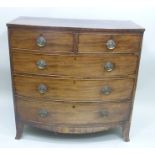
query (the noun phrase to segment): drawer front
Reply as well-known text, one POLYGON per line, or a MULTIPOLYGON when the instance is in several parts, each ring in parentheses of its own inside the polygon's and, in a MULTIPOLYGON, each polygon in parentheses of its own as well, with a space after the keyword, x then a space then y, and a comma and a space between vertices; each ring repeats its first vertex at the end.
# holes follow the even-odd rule
POLYGON ((123 34, 113 34, 95 33, 81 33, 79 36, 79 53, 93 53, 114 52, 123 53, 134 52, 138 52, 140 51, 141 39, 141 35, 123 34))
POLYGON ((10 36, 10 45, 12 48, 16 48, 30 50, 35 50, 40 51, 45 53, 46 52, 50 53, 55 52, 72 52, 73 48, 73 36, 71 32, 67 32, 55 31, 49 29, 25 28, 15 28, 10 30, 11 35, 10 36))
POLYGON ((126 102, 127 103, 112 103, 108 104, 94 103, 70 103, 46 101, 32 100, 23 99, 17 98, 16 101, 17 111, 19 115, 22 120, 27 121, 43 123, 50 125, 51 124, 61 124, 59 123, 66 124, 72 124, 77 125, 82 124, 86 125, 87 124, 94 124, 98 123, 100 124, 113 122, 124 121, 128 119, 130 104, 126 102))
POLYGON ((63 100, 93 101, 93 100, 98 101, 121 100, 128 99, 131 97, 134 83, 134 79, 108 80, 84 80, 64 79, 60 79, 48 77, 36 76, 14 76, 15 91, 17 95, 29 97, 34 98, 42 99, 63 100))
POLYGON ((116 55, 112 54, 107 54, 99 56, 93 55, 86 55, 88 56, 80 55, 77 56, 53 55, 54 56, 37 54, 36 55, 30 54, 24 54, 19 51, 13 53, 14 74, 15 73, 23 73, 32 74, 47 75, 51 75, 68 76, 75 77, 96 78, 101 78, 105 77, 118 76, 131 75, 136 73, 138 58, 137 56, 130 54, 123 55, 119 54, 116 55))

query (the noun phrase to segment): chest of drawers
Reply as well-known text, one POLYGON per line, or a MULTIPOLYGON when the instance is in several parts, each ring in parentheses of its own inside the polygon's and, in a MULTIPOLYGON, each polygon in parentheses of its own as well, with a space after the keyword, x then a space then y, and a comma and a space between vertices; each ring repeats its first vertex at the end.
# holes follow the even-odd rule
POLYGON ((50 131, 61 133, 77 134, 92 133, 106 130, 118 127, 122 128, 122 134, 125 141, 129 141, 129 132, 134 99, 141 52, 141 46, 144 29, 129 21, 106 21, 84 20, 58 19, 36 18, 20 17, 7 24, 8 28, 12 81, 15 115, 17 133, 16 134, 16 139, 20 138, 22 134, 25 123, 26 124, 50 131))

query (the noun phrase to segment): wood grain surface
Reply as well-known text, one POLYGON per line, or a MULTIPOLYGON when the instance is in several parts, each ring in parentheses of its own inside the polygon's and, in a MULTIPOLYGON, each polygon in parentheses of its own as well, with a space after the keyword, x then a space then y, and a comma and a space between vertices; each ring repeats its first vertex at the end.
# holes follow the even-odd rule
POLYGON ((123 55, 119 54, 115 55, 114 54, 96 55, 69 55, 71 56, 65 55, 51 55, 35 54, 27 53, 23 54, 22 51, 18 50, 19 51, 14 51, 13 55, 14 73, 20 73, 41 75, 66 76, 70 77, 89 78, 100 78, 109 77, 122 76, 135 75, 136 71, 136 67, 138 62, 138 58, 136 55, 130 54, 123 55), (39 61, 42 60, 46 63, 46 67, 43 69, 39 69, 37 65, 38 60, 39 61), (114 66, 112 71, 108 72, 104 66, 109 62, 111 62, 114 66))
POLYGON ((118 127, 122 127, 122 136, 125 141, 129 141, 129 133, 137 81, 138 72, 141 52, 143 33, 145 29, 130 21, 86 20, 58 19, 38 18, 20 17, 7 24, 8 28, 8 32, 10 55, 11 70, 16 126, 16 139, 21 138, 25 124, 34 126, 39 128, 61 133, 79 134, 96 132, 118 127), (39 36, 44 38, 45 43, 45 47, 39 47, 36 42, 39 36), (108 40, 113 40, 115 44, 115 49, 108 49, 107 44, 108 40), (43 69, 39 69, 37 63, 40 59, 47 63, 43 69), (112 63, 113 67, 112 71, 108 72, 104 66, 108 62, 112 63), (42 94, 39 89, 40 84, 46 90, 42 94), (106 89, 110 90, 108 95, 104 93, 106 89))
POLYGON ((115 122, 124 121, 128 119, 130 105, 129 103, 121 102, 112 103, 106 104, 91 102, 92 103, 87 102, 83 103, 77 102, 79 103, 73 102, 75 103, 65 102, 44 101, 38 100, 31 100, 19 98, 18 97, 16 98, 17 104, 17 108, 18 114, 23 121, 36 122, 50 125, 52 124, 59 125, 57 124, 76 125, 90 125, 95 126, 95 124, 99 124, 115 122), (48 112, 48 114, 46 117, 42 117, 38 114, 40 110, 44 110, 48 112), (102 115, 102 111, 106 111, 107 115, 106 116, 102 115))
POLYGON ((135 52, 140 52, 141 35, 125 34, 116 34, 112 33, 107 34, 101 33, 83 33, 79 34, 79 53, 93 53, 114 52, 122 53, 135 52), (116 45, 116 47, 112 50, 107 48, 106 44, 109 39, 110 41, 110 39, 114 40, 116 45))
POLYGON ((68 32, 53 31, 46 29, 38 29, 30 28, 26 29, 20 28, 10 29, 11 36, 10 37, 11 42, 10 46, 13 48, 22 49, 33 50, 37 50, 44 53, 44 52, 48 53, 57 52, 64 52, 69 53, 67 52, 72 52, 73 48, 73 35, 72 33, 67 31, 68 32), (46 40, 46 45, 43 47, 41 47, 37 46, 36 41, 39 36, 43 36, 46 40))
POLYGON ((134 86, 134 80, 132 79, 123 79, 113 80, 109 79, 97 80, 83 80, 56 78, 37 76, 14 76, 15 90, 16 94, 22 96, 31 97, 39 99, 43 99, 62 100, 70 100, 89 101, 93 100, 98 101, 118 100, 122 100, 131 98, 132 94, 133 84, 134 86), (40 84, 44 84, 47 88, 47 92, 43 94, 39 94, 38 88, 40 84), (105 95, 102 93, 102 89, 106 86, 110 87, 112 91, 109 95, 105 95))

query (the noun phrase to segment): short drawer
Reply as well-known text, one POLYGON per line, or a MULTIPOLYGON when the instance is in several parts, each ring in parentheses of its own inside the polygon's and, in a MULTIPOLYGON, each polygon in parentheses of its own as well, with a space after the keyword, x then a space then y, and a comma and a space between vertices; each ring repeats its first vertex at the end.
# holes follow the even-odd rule
POLYGON ((93 101, 105 101, 130 99, 132 95, 133 86, 134 84, 134 80, 132 79, 120 79, 110 80, 112 79, 99 80, 93 79, 95 80, 69 79, 61 78, 57 78, 38 76, 14 76, 14 80, 15 88, 16 95, 29 97, 34 98, 42 99, 63 100, 93 101))
POLYGON ((79 49, 78 47, 79 53, 93 53, 114 52, 123 53, 136 52, 140 52, 141 40, 141 35, 137 34, 116 34, 110 33, 112 34, 96 33, 81 33, 79 36, 79 49))
POLYGON ((48 29, 30 28, 12 28, 14 29, 10 29, 10 44, 11 48, 23 49, 28 50, 36 50, 44 53, 46 52, 50 53, 57 52, 72 52, 73 48, 73 36, 71 32, 66 31, 60 32, 62 31, 56 31, 48 29))
POLYGON ((85 124, 83 125, 90 124, 100 124, 114 122, 124 121, 128 119, 130 108, 130 104, 126 102, 126 103, 121 102, 119 103, 112 103, 108 104, 98 103, 70 103, 47 101, 33 100, 17 98, 16 101, 17 111, 20 118, 24 121, 47 124, 49 125, 52 124, 63 124, 76 125, 85 124))
POLYGON ((67 76, 80 78, 84 77, 85 78, 99 78, 117 76, 123 76, 132 75, 136 73, 137 66, 138 60, 138 56, 131 54, 122 55, 120 54, 115 55, 115 54, 93 55, 79 55, 75 56, 59 55, 53 55, 31 54, 26 53, 28 54, 23 53, 19 50, 18 52, 13 52, 13 57, 14 73, 39 74, 37 75, 50 75, 67 76))

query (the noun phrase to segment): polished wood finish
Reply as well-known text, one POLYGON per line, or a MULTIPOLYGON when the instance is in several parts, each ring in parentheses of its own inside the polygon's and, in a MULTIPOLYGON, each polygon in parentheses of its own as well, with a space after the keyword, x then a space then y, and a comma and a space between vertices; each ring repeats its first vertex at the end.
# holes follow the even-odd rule
POLYGON ((123 32, 125 31, 138 32, 143 32, 144 30, 144 28, 143 28, 131 21, 112 20, 95 20, 77 19, 66 19, 54 18, 52 19, 48 18, 44 18, 22 17, 18 17, 18 18, 14 20, 7 24, 9 28, 10 27, 24 27, 29 28, 27 27, 32 27, 39 28, 37 27, 52 28, 62 30, 71 29, 75 31, 76 30, 82 30, 86 31, 91 29, 92 32, 92 30, 101 31, 111 31, 115 30, 123 32))
POLYGON ((30 29, 16 28, 10 30, 11 36, 10 41, 11 39, 11 46, 12 48, 34 50, 39 50, 39 51, 44 53, 45 52, 51 53, 54 52, 64 52, 69 53, 67 52, 72 52, 73 48, 73 36, 71 32, 65 32, 53 31, 46 29, 48 30, 36 29, 32 28, 30 29), (36 41, 37 39, 40 35, 44 37, 47 41, 46 46, 41 48, 37 46, 36 41))
POLYGON ((113 77, 118 76, 122 76, 135 75, 136 73, 136 68, 137 64, 138 56, 131 54, 122 55, 120 54, 115 55, 113 54, 88 55, 84 54, 72 55, 49 55, 40 54, 32 53, 25 53, 23 56, 23 51, 19 50, 13 50, 14 54, 13 53, 14 73, 19 73, 23 74, 25 73, 41 75, 46 75, 53 76, 55 75, 62 76, 82 78, 90 78, 88 77, 94 78, 113 77), (45 61, 47 65, 44 69, 38 69, 37 65, 36 64, 38 60, 43 60, 45 61), (108 62, 110 62, 114 64, 114 69, 110 72, 108 72, 104 67, 104 65, 108 62))
POLYGON ((85 133, 90 133, 107 130, 111 128, 121 127, 124 140, 129 142, 129 132, 137 80, 141 51, 142 40, 144 29, 129 21, 109 21, 58 19, 36 18, 21 17, 7 24, 8 28, 11 68, 16 126, 17 131, 16 135, 16 139, 21 138, 23 130, 25 124, 31 125, 46 130, 62 133, 78 134, 85 133), (41 36, 41 45, 36 43, 41 36))
POLYGON ((108 34, 104 33, 83 33, 79 34, 79 53, 100 53, 107 52, 111 53, 112 52, 117 53, 124 53, 135 52, 139 52, 140 50, 140 43, 141 37, 139 34, 135 35, 127 33, 123 34, 119 34, 109 33, 108 34), (114 50, 109 49, 106 47, 106 43, 109 39, 113 39, 114 40, 116 44, 116 48, 112 49, 114 50))
POLYGON ((14 76, 14 82, 15 86, 16 94, 20 96, 32 97, 40 99, 62 100, 85 101, 100 101, 119 100, 130 99, 132 95, 132 92, 134 84, 134 80, 132 79, 118 79, 112 80, 106 79, 102 80, 90 79, 91 80, 86 79, 86 80, 82 79, 82 80, 71 79, 55 78, 47 77, 21 76, 14 76), (38 92, 38 87, 41 83, 47 86, 47 92, 41 95, 39 91, 38 92), (102 88, 105 86, 109 86, 112 90, 110 94, 105 96, 102 92, 102 88))
POLYGON ((60 102, 55 102, 51 100, 28 100, 20 97, 16 97, 17 101, 17 109, 19 117, 24 121, 37 122, 39 122, 43 124, 53 124, 60 125, 58 124, 75 125, 81 125, 81 127, 86 124, 90 126, 91 128, 91 125, 108 123, 115 122, 123 121, 128 119, 129 113, 130 103, 118 102, 105 103, 87 102, 64 102, 58 101, 60 102), (38 113, 41 109, 47 110, 48 114, 49 115, 45 117, 41 117, 38 113), (107 116, 103 116, 102 113, 103 110, 107 112, 107 116), (26 112, 29 111, 29 113, 26 112))

